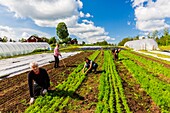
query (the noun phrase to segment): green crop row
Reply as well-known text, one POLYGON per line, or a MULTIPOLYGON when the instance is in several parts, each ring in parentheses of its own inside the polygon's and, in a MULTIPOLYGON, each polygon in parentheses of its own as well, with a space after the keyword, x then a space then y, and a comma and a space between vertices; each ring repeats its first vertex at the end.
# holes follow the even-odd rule
MULTIPOLYGON (((41 96, 36 99, 35 103, 27 108, 25 112, 28 113, 41 113, 45 112, 48 113, 52 113, 57 111, 67 105, 67 104, 69 100, 73 95, 73 94, 81 84, 85 78, 86 76, 81 71, 83 67, 84 63, 82 63, 68 76, 67 80, 57 86, 56 87, 56 91, 52 92, 54 93, 49 93, 43 97, 41 96)), ((89 57, 89 59, 94 60, 99 55, 100 51, 97 51, 89 57)))
MULTIPOLYGON (((116 70, 116 66, 113 60, 113 57, 110 58, 110 63, 113 65, 110 65, 111 72, 112 74, 112 78, 114 78, 113 81, 114 79, 113 83, 116 84, 113 86, 117 86, 121 100, 124 107, 124 111, 125 109, 126 113, 130 113, 130 110, 128 105, 127 102, 126 98, 124 94, 124 90, 122 85, 122 81, 116 70)), ((109 55, 110 56, 112 56, 111 52, 109 55)))
MULTIPOLYGON (((111 101, 109 101, 110 87, 109 79, 110 81, 110 79, 106 70, 107 66, 108 68, 107 63, 108 63, 107 60, 106 56, 106 52, 104 52, 104 63, 102 68, 104 68, 102 69, 106 71, 104 72, 103 72, 100 78, 99 88, 98 101, 97 107, 96 110, 97 113, 107 112, 111 111, 111 108, 113 112, 114 110, 114 109, 112 105, 113 105, 113 102, 111 101), (109 106, 109 102, 111 105, 112 106, 109 106)), ((113 95, 112 97, 114 97, 113 95)))
POLYGON ((170 112, 170 85, 161 81, 155 77, 154 76, 154 75, 149 72, 148 71, 148 70, 136 64, 136 63, 120 54, 121 59, 125 59, 121 61, 123 62, 123 63, 126 67, 133 75, 141 85, 141 87, 145 89, 145 90, 151 97, 156 104, 159 105, 163 113, 167 113, 170 112))
POLYGON ((109 51, 105 51, 104 54, 104 59, 103 70, 105 70, 105 72, 103 72, 100 78, 99 90, 98 101, 99 101, 97 105, 96 113, 106 113, 111 112, 111 113, 115 112, 122 113, 124 111, 128 113, 130 113, 130 110, 127 104, 127 102, 124 94, 124 90, 122 86, 121 79, 116 70, 116 67, 113 61, 113 59, 112 55, 109 51))
POLYGON ((168 77, 170 77, 170 69, 169 69, 165 67, 164 66, 164 65, 151 60, 146 59, 137 55, 133 54, 130 52, 125 51, 121 51, 121 55, 122 54, 131 59, 136 60, 140 62, 145 66, 142 66, 150 72, 152 72, 156 74, 162 74, 168 77))

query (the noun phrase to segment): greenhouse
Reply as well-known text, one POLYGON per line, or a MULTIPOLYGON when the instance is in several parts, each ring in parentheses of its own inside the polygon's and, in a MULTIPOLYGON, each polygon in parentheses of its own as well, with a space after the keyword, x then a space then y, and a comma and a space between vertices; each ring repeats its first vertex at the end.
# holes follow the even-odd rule
POLYGON ((51 48, 49 44, 45 42, 27 43, 28 42, 23 43, 19 42, 8 42, 6 43, 0 42, 0 56, 3 57, 12 56, 17 55, 30 53, 37 49, 46 49, 50 50, 51 48))
POLYGON ((159 49, 158 46, 157 42, 153 39, 143 39, 139 40, 129 41, 124 44, 125 47, 127 47, 131 48, 135 50, 148 50, 149 51, 154 50, 158 50, 159 49))

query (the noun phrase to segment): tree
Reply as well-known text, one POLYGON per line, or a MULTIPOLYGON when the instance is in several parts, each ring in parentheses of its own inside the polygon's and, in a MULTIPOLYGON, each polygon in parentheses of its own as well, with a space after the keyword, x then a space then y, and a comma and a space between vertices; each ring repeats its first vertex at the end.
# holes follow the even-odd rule
POLYGON ((149 32, 147 36, 149 38, 151 38, 151 33, 149 32))
POLYGON ((56 38, 54 37, 52 37, 50 38, 48 43, 51 44, 55 44, 56 42, 56 38))
POLYGON ((4 41, 2 42, 7 42, 8 40, 8 39, 5 35, 2 40, 4 41))
POLYGON ((158 37, 158 31, 156 30, 152 32, 152 38, 155 39, 158 37))
POLYGON ((13 42, 11 38, 10 38, 9 42, 13 42))
POLYGON ((3 42, 3 40, 0 36, 0 42, 3 42))
POLYGON ((165 36, 169 35, 169 31, 168 28, 164 28, 164 36, 165 36))
POLYGON ((75 38, 72 40, 72 44, 78 44, 78 42, 76 38, 75 38))
POLYGON ((85 41, 82 41, 82 45, 85 45, 85 41))
POLYGON ((72 38, 68 37, 66 37, 63 41, 63 43, 69 44, 70 43, 71 43, 72 38))
POLYGON ((47 42, 48 44, 49 40, 49 39, 45 37, 43 37, 41 38, 43 42, 47 42))
POLYGON ((36 34, 31 35, 37 37, 39 36, 36 34))
POLYGON ((170 45, 170 35, 166 35, 161 37, 160 38, 158 41, 157 39, 158 45, 164 46, 166 46, 170 45))
POLYGON ((27 40, 23 38, 18 41, 20 42, 26 42, 27 40))
POLYGON ((132 38, 125 38, 120 42, 119 41, 118 46, 124 46, 125 43, 132 40, 132 38))
POLYGON ((69 35, 66 24, 64 22, 60 22, 57 26, 56 31, 57 36, 63 41, 67 40, 66 39, 69 35))
POLYGON ((142 38, 143 39, 145 39, 144 35, 142 38))
POLYGON ((138 36, 136 36, 132 39, 135 40, 139 40, 139 34, 138 36))

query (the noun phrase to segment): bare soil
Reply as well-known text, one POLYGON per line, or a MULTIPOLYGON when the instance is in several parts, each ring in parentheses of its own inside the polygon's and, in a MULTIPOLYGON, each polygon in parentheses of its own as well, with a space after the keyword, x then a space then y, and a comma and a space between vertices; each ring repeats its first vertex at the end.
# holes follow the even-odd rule
POLYGON ((161 112, 158 106, 156 106, 156 105, 151 98, 144 90, 145 89, 141 88, 140 84, 138 84, 136 80, 132 75, 126 68, 121 61, 116 63, 117 71, 121 78, 122 78, 122 82, 124 90, 125 95, 127 100, 127 102, 131 111, 133 111, 133 113, 148 113, 146 112, 155 113, 159 113, 161 112))
MULTIPOLYGON (((8 112, 17 113, 24 112, 27 107, 29 106, 28 103, 30 98, 29 95, 27 78, 27 74, 30 72, 26 72, 19 75, 13 76, 14 77, 4 79, 0 81, 0 112, 5 113, 10 113, 8 112)), ((52 89, 53 88, 60 83, 66 79, 67 77, 77 66, 78 65, 84 61, 84 57, 87 57, 93 53, 94 52, 83 52, 76 55, 72 56, 71 56, 63 60, 65 62, 66 66, 65 68, 61 60, 60 63, 60 67, 55 69, 56 68, 53 68, 54 63, 48 64, 50 65, 43 66, 47 71, 49 75, 51 83, 52 83, 50 88, 52 89)))
POLYGON ((98 101, 98 91, 99 93, 98 89, 100 76, 102 73, 103 56, 103 52, 99 54, 95 61, 99 66, 97 70, 97 73, 96 74, 92 72, 92 73, 87 74, 87 77, 86 78, 79 88, 76 92, 76 94, 80 95, 83 97, 80 99, 76 99, 78 100, 72 99, 69 101, 69 105, 61 112, 68 113, 94 113, 96 108, 96 105, 98 101))
MULTIPOLYGON (((27 80, 27 76, 28 72, 26 72, 19 75, 9 78, 0 81, 0 113, 10 113, 8 112, 16 113, 20 113, 25 111, 25 110, 29 105, 28 103, 30 98, 29 96, 27 80)), ((95 61, 99 65, 97 74, 91 73, 87 74, 87 76, 81 85, 75 93, 77 95, 82 98, 76 99, 78 98, 74 99, 75 98, 70 99, 68 104, 63 110, 58 112, 65 113, 94 113, 96 108, 96 105, 98 101, 98 90, 100 75, 103 73, 102 66, 104 58, 103 57, 103 53, 101 53, 95 61)), ((160 108, 155 104, 151 98, 144 90, 132 75, 126 68, 123 64, 122 61, 117 61, 116 64, 117 71, 120 76, 121 77, 125 95, 127 100, 128 105, 133 113, 160 113, 160 108)), ((90 56, 93 52, 84 52, 77 54, 78 55, 71 56, 63 60, 65 62, 66 66, 65 68, 61 60, 60 63, 60 67, 55 69, 56 68, 53 68, 54 63, 48 64, 50 65, 43 66, 47 71, 50 77, 51 85, 50 89, 54 89, 56 85, 60 84, 62 82, 67 79, 68 75, 80 64, 84 61, 84 57, 86 57, 90 56)), ((149 60, 154 60, 156 59, 148 58, 149 60)), ((141 57, 147 58, 147 57, 141 55, 141 57)), ((140 66, 144 65, 139 63, 140 66)), ((168 66, 168 63, 164 65, 168 66)), ((155 60, 158 62, 160 61, 155 60)), ((136 54, 138 53, 133 53, 136 54)))
POLYGON ((154 58, 152 58, 146 55, 143 55, 139 53, 135 52, 131 52, 131 53, 139 56, 145 58, 145 59, 154 61, 164 65, 165 67, 170 68, 170 64, 168 64, 164 62, 163 63, 160 59, 154 58))

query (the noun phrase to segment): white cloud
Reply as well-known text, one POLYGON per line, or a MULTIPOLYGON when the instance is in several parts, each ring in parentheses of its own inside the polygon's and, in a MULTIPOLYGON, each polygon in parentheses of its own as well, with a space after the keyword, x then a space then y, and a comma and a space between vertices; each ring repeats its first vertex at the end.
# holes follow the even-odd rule
POLYGON ((108 35, 107 37, 108 33, 106 32, 105 32, 104 28, 94 26, 92 23, 85 24, 87 23, 83 23, 75 25, 75 27, 73 28, 69 28, 69 32, 74 35, 80 37, 78 38, 86 40, 87 43, 94 43, 98 41, 102 41, 105 40, 109 41, 111 39, 108 35))
POLYGON ((14 12, 16 17, 28 17, 33 19, 40 19, 45 20, 49 19, 54 20, 63 17, 69 17, 78 13, 78 11, 76 10, 79 6, 77 2, 74 0, 35 0, 37 1, 29 0, 19 0, 15 1, 11 0, 6 0, 4 1, 0 1, 0 4, 8 7, 9 11, 14 12))
POLYGON ((83 23, 91 24, 94 25, 94 22, 86 20, 82 20, 83 23))
POLYGON ((24 32, 22 34, 23 39, 25 36, 26 38, 32 35, 28 34, 30 33, 24 32))
POLYGON ((78 7, 81 9, 83 8, 83 3, 79 0, 77 0, 78 7))
POLYGON ((127 25, 131 25, 131 22, 129 21, 128 20, 127 25))
POLYGON ((168 27, 170 26, 164 22, 166 21, 162 19, 163 20, 155 20, 141 21, 137 21, 136 26, 139 30, 146 31, 151 31, 158 30, 158 31, 168 27))
POLYGON ((5 36, 9 38, 7 39, 12 39, 17 41, 18 40, 22 38, 27 38, 34 34, 36 34, 41 37, 44 36, 48 38, 52 37, 48 34, 37 30, 26 28, 12 28, 8 26, 0 26, 0 37, 4 38, 3 37, 5 36))
POLYGON ((3 37, 5 36, 11 38, 12 40, 14 36, 15 37, 16 34, 15 33, 12 28, 11 28, 7 26, 0 26, 0 37, 4 38, 3 37))
POLYGON ((84 16, 88 18, 90 17, 94 17, 88 13, 84 16))
POLYGON ((81 10, 80 13, 80 17, 84 17, 85 15, 81 10))
MULTIPOLYGON (((52 37, 50 34, 46 33, 43 32, 38 30, 27 28, 17 28, 16 30, 16 27, 14 31, 18 33, 17 35, 20 36, 20 34, 24 35, 23 34, 28 34, 24 36, 28 36, 28 37, 24 37, 24 38, 28 38, 29 36, 36 34, 40 37, 43 37, 44 36, 48 38, 52 37)), ((19 36, 19 38, 20 38, 20 37, 19 36)))
MULTIPOLYGON (((0 5, 6 6, 8 9, 10 13, 14 14, 15 17, 20 18, 29 18, 33 20, 36 25, 43 27, 56 27, 59 22, 65 22, 67 26, 70 31, 70 35, 74 35, 78 37, 79 38, 86 39, 86 42, 90 42, 92 43, 101 40, 109 40, 110 38, 107 32, 105 32, 104 28, 100 27, 94 25, 94 22, 86 20, 82 20, 84 21, 82 23, 78 23, 78 21, 79 19, 84 17, 85 18, 94 17, 89 13, 85 13, 81 11, 79 11, 83 8, 83 4, 81 0, 15 0, 17 1, 9 0, 1 0, 0 3, 0 5)), ((25 31, 24 30, 21 34, 24 32, 30 34, 29 32, 25 31)))
POLYGON ((143 5, 144 1, 145 2, 149 0, 131 0, 133 3, 133 7, 143 5))
POLYGON ((77 23, 78 17, 77 15, 72 15, 71 17, 67 18, 61 18, 54 20, 35 20, 35 24, 39 25, 37 26, 46 27, 55 27, 59 24, 57 23, 64 22, 65 22, 68 28, 69 27, 73 26, 77 23))
POLYGON ((154 2, 155 1, 149 0, 133 0, 133 6, 135 6, 136 28, 142 31, 147 31, 160 30, 166 28, 164 27, 168 27, 170 26, 166 23, 165 18, 170 18, 170 0, 158 0, 154 2))
POLYGON ((79 16, 80 14, 80 18, 81 17, 89 18, 94 16, 89 14, 90 13, 84 14, 81 10, 79 16))

